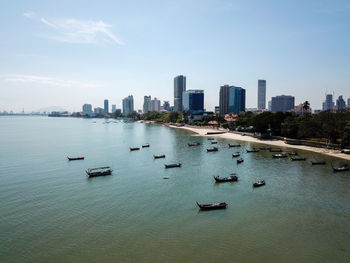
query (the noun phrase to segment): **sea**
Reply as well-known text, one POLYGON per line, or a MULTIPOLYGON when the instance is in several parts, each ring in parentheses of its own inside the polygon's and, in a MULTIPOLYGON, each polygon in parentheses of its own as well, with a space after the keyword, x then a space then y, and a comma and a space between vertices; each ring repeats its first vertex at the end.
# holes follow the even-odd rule
MULTIPOLYGON (((207 153, 206 149, 213 146, 208 138, 199 136, 189 131, 171 128, 161 125, 140 123, 109 119, 59 118, 22 116, 10 117, 2 116, 0 123, 0 262, 76 262, 255 262, 350 262, 350 172, 333 173, 331 165, 340 166, 347 161, 315 153, 298 150, 299 156, 306 157, 306 161, 293 162, 289 159, 273 159, 270 151, 262 150, 257 153, 247 153, 245 149, 267 145, 217 138, 219 151, 207 153), (85 169, 109 165, 113 170, 112 175, 92 178, 86 176, 85 169), (227 210, 200 211, 196 202, 202 203, 227 202, 227 210), (229 176, 232 172, 237 174, 239 182, 215 183, 213 176, 229 176), (239 165, 231 154, 238 150, 245 161, 239 165), (264 179, 267 185, 253 189, 252 183, 264 179), (326 160, 326 165, 312 166, 310 160, 326 160), (181 168, 165 169, 164 164, 181 163, 181 168), (85 156, 84 160, 68 161, 67 157, 85 156), (229 148, 228 143, 240 143, 242 148, 229 148), (166 159, 154 159, 153 155, 166 154, 166 159), (198 147, 188 147, 191 142, 200 142, 198 147), (129 147, 140 147, 139 151, 130 151, 129 147), (147 143, 151 144, 149 148, 140 148, 147 143)), ((282 148, 288 152, 292 149, 282 148)))

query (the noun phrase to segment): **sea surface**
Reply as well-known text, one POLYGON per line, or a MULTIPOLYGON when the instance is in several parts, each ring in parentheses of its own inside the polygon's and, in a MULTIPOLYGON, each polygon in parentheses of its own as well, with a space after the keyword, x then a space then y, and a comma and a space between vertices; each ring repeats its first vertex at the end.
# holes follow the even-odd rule
POLYGON ((314 153, 298 151, 299 155, 308 158, 306 162, 292 162, 288 159, 273 159, 270 152, 246 153, 245 149, 263 146, 241 141, 242 148, 228 148, 228 143, 238 143, 231 140, 218 139, 219 152, 207 153, 206 148, 211 147, 210 141, 187 131, 156 125, 99 119, 32 117, 0 117, 0 262, 76 262, 285 262, 350 262, 350 173, 333 173, 330 164, 341 165, 344 161, 314 153), (85 169, 100 166, 112 166, 114 175, 88 179, 85 174, 85 169), (228 205, 227 210, 199 211, 196 202, 205 203, 226 201, 228 205), (226 176, 234 172, 238 174, 239 182, 218 184, 214 183, 213 175, 226 176), (244 163, 237 165, 231 154, 238 150, 242 152, 244 163), (312 160, 324 159, 329 163, 325 166, 310 166, 312 160), (182 168, 165 169, 163 164, 182 162, 182 168), (261 179, 266 180, 266 186, 253 189, 252 183, 261 179), (85 160, 68 162, 67 156, 85 156, 85 160), (148 142, 151 147, 131 152, 128 147, 139 147, 148 142), (153 160, 153 154, 166 154, 166 159, 153 160), (187 147, 188 142, 201 142, 199 147, 187 147))

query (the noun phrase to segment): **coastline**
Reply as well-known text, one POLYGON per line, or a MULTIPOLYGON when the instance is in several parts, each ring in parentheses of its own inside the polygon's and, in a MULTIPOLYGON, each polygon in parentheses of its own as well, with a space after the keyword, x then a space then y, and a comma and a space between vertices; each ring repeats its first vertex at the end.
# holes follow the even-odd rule
POLYGON ((208 128, 201 128, 186 126, 182 126, 166 125, 167 127, 182 129, 190 131, 197 134, 197 136, 214 137, 229 139, 237 141, 251 142, 265 145, 269 145, 271 146, 289 148, 303 150, 322 154, 327 155, 333 157, 340 158, 345 160, 350 161, 350 155, 342 153, 338 150, 335 150, 315 147, 299 145, 293 145, 287 144, 281 140, 260 140, 256 138, 249 136, 243 136, 239 134, 226 132, 221 134, 211 134, 207 135, 207 132, 220 131, 220 130, 208 128))

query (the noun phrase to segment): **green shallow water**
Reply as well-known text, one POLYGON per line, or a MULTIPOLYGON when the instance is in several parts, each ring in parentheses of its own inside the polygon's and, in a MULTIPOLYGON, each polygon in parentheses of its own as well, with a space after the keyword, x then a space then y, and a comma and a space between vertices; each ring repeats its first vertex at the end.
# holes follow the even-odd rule
MULTIPOLYGON (((190 132, 156 125, 123 122, 104 124, 105 120, 95 120, 67 118, 21 117, 10 118, 2 117, 0 123, 0 262, 350 262, 350 173, 332 173, 330 165, 313 167, 309 162, 292 162, 286 159, 272 159, 270 152, 243 153, 244 163, 237 165, 230 155, 238 149, 226 147, 230 140, 218 139, 219 152, 206 153, 205 149, 211 146, 207 138, 195 136, 190 132), (110 165, 115 170, 111 176, 88 179, 85 175, 85 168, 110 165), (225 201, 229 204, 227 210, 199 212, 195 201, 208 202, 225 201), (215 184, 212 175, 226 176, 235 171, 239 177, 238 183, 215 184), (148 142, 152 147, 133 152, 128 151, 130 146, 139 146, 148 142), (252 182, 264 178, 267 186, 256 189, 252 189, 252 182), (164 169, 164 163, 182 162, 182 168, 164 169), (86 156, 84 161, 67 162, 66 156, 86 156), (153 154, 166 154, 166 159, 153 160, 153 154), (200 147, 188 147, 187 142, 200 141, 200 147), (169 180, 164 180, 162 176, 169 176, 169 180)), ((324 159, 340 165, 343 161, 313 153, 299 151, 300 155, 310 159, 324 159)), ((240 142, 244 146, 240 151, 257 145, 240 142)))

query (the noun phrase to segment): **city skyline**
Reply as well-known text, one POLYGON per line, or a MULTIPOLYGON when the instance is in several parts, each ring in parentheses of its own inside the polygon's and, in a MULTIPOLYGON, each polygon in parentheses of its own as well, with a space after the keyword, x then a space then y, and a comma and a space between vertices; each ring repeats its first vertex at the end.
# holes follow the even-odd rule
POLYGON ((140 1, 136 11, 133 3, 105 1, 104 5, 92 4, 83 9, 84 1, 69 2, 64 0, 54 5, 39 1, 29 1, 18 4, 14 2, 4 2, 1 15, 0 70, 0 110, 35 111, 45 107, 58 106, 70 111, 79 111, 84 103, 103 106, 99 102, 107 98, 121 108, 121 100, 129 94, 135 95, 135 109, 142 109, 144 94, 172 101, 174 76, 181 74, 187 77, 187 89, 200 89, 206 92, 205 109, 214 109, 219 99, 218 90, 223 84, 230 83, 246 88, 247 108, 256 108, 256 83, 258 79, 268 80, 267 99, 282 94, 292 94, 297 104, 308 99, 314 109, 321 109, 325 93, 334 93, 348 99, 350 82, 350 55, 347 49, 350 39, 346 33, 350 23, 350 8, 347 1, 295 1, 291 3, 281 3, 273 1, 199 1, 187 2, 153 1, 146 4, 140 1), (174 37, 180 40, 174 43, 174 37))

